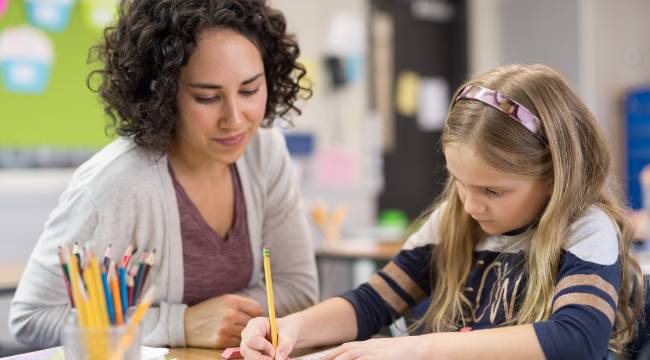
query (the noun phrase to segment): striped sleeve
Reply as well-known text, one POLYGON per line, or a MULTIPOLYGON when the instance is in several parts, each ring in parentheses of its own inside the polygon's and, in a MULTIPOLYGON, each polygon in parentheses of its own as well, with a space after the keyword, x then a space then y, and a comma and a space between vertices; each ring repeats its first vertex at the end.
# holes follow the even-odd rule
POLYGON ((383 327, 387 326, 425 298, 430 293, 431 281, 431 269, 430 264, 434 245, 429 244, 411 249, 404 249, 398 254, 381 270, 372 276, 369 281, 355 289, 340 295, 345 299, 349 301, 355 309, 358 331, 356 340, 366 340, 376 333, 383 327))
POLYGON ((621 264, 618 259, 618 243, 616 231, 608 217, 592 213, 590 221, 582 221, 580 230, 574 232, 565 251, 557 280, 552 307, 552 314, 549 320, 535 323, 533 325, 546 358, 551 359, 603 359, 606 355, 615 317, 620 287, 621 264))

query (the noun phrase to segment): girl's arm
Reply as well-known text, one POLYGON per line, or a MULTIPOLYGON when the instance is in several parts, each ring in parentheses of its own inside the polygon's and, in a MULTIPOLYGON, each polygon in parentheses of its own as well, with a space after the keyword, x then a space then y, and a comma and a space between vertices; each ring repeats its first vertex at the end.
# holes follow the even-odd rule
POLYGON ((296 340, 295 348, 301 348, 337 344, 354 340, 357 335, 357 327, 355 311, 352 305, 346 299, 336 297, 327 300, 306 310, 287 316, 286 319, 300 324, 300 331, 296 340))
POLYGON ((469 332, 453 332, 391 338, 376 338, 361 342, 347 343, 327 353, 323 360, 344 359, 368 359, 377 360, 410 359, 422 360, 429 359, 479 359, 483 360, 496 359, 500 360, 517 359, 545 359, 544 354, 536 337, 534 329, 530 324, 469 332))
POLYGON ((545 359, 544 355, 532 325, 528 324, 491 329, 463 332, 438 333, 425 335, 426 340, 417 355, 417 359, 427 359, 432 357, 444 359, 479 359, 483 360, 494 359, 504 360, 513 359, 545 359))

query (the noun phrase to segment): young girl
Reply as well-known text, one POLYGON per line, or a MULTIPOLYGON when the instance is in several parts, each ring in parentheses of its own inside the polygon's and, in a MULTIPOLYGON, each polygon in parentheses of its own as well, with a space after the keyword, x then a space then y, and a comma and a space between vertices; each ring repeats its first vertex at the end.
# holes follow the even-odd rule
POLYGON ((604 136, 590 112, 559 73, 544 65, 514 65, 497 68, 466 83, 455 93, 442 138, 449 176, 445 191, 422 227, 408 239, 402 251, 382 270, 359 288, 303 311, 278 320, 279 344, 275 351, 268 339, 269 321, 261 317, 250 321, 242 334, 242 351, 246 359, 284 359, 293 348, 346 343, 330 352, 324 359, 493 359, 604 359, 609 349, 618 352, 633 337, 642 300, 643 284, 639 267, 629 252, 630 228, 610 185, 610 157, 604 136), (420 324, 428 330, 426 335, 366 340, 428 296, 431 303, 420 324))

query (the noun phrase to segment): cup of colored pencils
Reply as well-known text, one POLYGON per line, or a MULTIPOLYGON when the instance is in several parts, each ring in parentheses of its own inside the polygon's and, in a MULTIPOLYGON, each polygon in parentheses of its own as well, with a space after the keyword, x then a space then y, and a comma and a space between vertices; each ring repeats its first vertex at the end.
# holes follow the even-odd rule
POLYGON ((140 345, 139 324, 152 302, 155 290, 152 285, 145 293, 144 290, 151 268, 155 263, 155 250, 150 252, 145 250, 139 257, 134 257, 134 248, 130 245, 118 262, 112 258, 110 244, 107 248, 101 261, 92 250, 83 251, 76 242, 70 253, 66 247, 59 247, 59 256, 62 273, 72 310, 70 318, 63 331, 64 350, 66 359, 140 359, 140 345))

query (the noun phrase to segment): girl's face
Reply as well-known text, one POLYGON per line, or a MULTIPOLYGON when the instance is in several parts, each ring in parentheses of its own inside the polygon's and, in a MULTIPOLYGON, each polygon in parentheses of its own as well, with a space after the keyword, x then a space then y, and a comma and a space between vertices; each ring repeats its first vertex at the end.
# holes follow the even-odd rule
POLYGON ((517 177, 512 174, 500 172, 489 166, 476 154, 472 150, 467 150, 457 144, 448 144, 444 150, 449 174, 454 179, 458 194, 463 205, 465 212, 478 222, 483 231, 491 235, 501 234, 524 226, 532 222, 544 208, 552 191, 552 183, 546 180, 517 177))
POLYGON ((230 165, 242 155, 247 145, 264 118, 267 99, 267 90, 262 57, 256 46, 245 37, 235 31, 220 29, 209 29, 201 32, 197 38, 196 46, 186 65, 181 70, 178 82, 177 101, 178 111, 175 144, 193 153, 198 157, 230 165))

